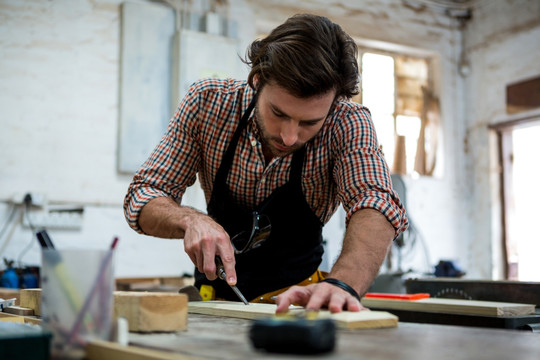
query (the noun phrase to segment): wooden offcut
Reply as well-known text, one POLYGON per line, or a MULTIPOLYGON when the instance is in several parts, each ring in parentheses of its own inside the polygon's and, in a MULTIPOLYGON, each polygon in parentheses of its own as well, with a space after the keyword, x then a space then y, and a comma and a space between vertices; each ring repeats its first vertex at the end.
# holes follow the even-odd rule
POLYGON ((16 315, 25 316, 32 316, 34 315, 34 311, 33 309, 19 306, 8 306, 3 309, 3 312, 16 315))
POLYGON ((85 359, 92 360, 114 359, 117 360, 188 360, 201 359, 192 356, 177 354, 169 352, 152 349, 148 349, 135 346, 124 346, 117 343, 102 341, 92 341, 87 344, 85 350, 86 354, 85 359))
MULTIPOLYGON (((129 331, 150 332, 157 331, 161 331, 165 332, 170 331, 185 330, 187 327, 187 296, 183 294, 164 292, 114 291, 114 316, 127 318, 129 326, 129 331)), ((23 289, 20 293, 20 297, 21 307, 33 309, 35 316, 41 316, 41 289, 23 289)))
POLYGON ((41 316, 41 288, 36 288, 34 289, 22 289, 20 292, 20 306, 25 308, 29 308, 33 310, 35 316, 41 316))
POLYGON ((142 332, 149 332, 158 331, 162 332, 184 330, 187 328, 187 307, 188 297, 184 294, 161 292, 134 292, 114 291, 114 317, 122 317, 127 319, 129 326, 129 331, 142 332))
POLYGON ((529 304, 498 302, 442 298, 430 298, 418 300, 399 300, 391 299, 369 298, 364 297, 361 302, 363 306, 370 308, 389 310, 406 310, 413 311, 432 312, 450 314, 475 315, 496 316, 503 316, 526 315, 535 313, 535 304, 529 304))
MULTIPOLYGON (((199 302, 189 302, 189 307, 188 311, 191 313, 249 319, 256 319, 275 316, 277 306, 273 304, 251 303, 248 305, 238 302, 218 301, 203 301, 199 302)), ((340 328, 354 329, 361 328, 377 328, 396 327, 398 323, 398 317, 383 311, 370 311, 331 313, 325 310, 318 311, 318 318, 332 318, 340 328)), ((297 315, 305 311, 302 307, 291 307, 289 313, 297 315)))

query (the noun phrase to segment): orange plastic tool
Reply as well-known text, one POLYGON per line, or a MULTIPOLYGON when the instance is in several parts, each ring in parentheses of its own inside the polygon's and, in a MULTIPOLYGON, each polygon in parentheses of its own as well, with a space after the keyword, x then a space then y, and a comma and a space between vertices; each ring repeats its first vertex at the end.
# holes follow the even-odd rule
POLYGON ((422 293, 408 294, 386 293, 366 293, 365 296, 367 298, 384 298, 388 299, 409 300, 417 300, 427 298, 431 297, 429 293, 422 293))

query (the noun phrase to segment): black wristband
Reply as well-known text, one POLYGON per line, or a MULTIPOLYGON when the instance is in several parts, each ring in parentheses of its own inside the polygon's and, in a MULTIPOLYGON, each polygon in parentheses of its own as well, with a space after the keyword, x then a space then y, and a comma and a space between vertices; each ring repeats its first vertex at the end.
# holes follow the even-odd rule
POLYGON ((356 298, 358 301, 362 301, 358 293, 350 286, 344 282, 340 280, 333 278, 327 278, 320 281, 322 282, 326 282, 336 286, 346 291, 356 298))

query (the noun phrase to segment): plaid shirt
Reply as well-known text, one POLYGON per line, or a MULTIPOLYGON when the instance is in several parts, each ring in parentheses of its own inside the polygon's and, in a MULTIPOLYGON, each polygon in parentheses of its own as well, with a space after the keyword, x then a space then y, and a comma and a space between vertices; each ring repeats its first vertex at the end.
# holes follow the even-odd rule
MULTIPOLYGON (((208 203, 211 196, 214 180, 222 159, 240 119, 254 96, 254 92, 245 81, 231 80, 203 79, 193 85, 172 119, 165 134, 149 158, 136 173, 125 197, 124 210, 127 221, 134 230, 142 232, 138 224, 138 217, 143 206, 152 199, 158 197, 173 197, 179 204, 187 187, 194 184, 198 173, 200 183, 208 203)), ((339 101, 318 134, 307 144, 302 177, 302 188, 307 202, 323 224, 327 222, 341 203, 346 211, 346 223, 355 211, 364 208, 371 208, 380 211, 394 227, 397 235, 406 229, 408 224, 404 209, 392 188, 388 168, 378 145, 374 128, 368 109, 353 102, 339 101)), ((274 189, 288 182, 292 155, 273 159, 269 164, 265 165, 259 131, 255 123, 253 111, 239 141, 227 182, 232 194, 240 204, 253 208, 272 193, 274 189)))

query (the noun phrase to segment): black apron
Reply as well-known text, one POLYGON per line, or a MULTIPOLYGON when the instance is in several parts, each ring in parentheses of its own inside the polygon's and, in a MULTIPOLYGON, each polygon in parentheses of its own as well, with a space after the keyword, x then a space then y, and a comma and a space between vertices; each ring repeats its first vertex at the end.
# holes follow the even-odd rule
MULTIPOLYGON (((301 183, 305 150, 305 146, 294 153, 288 182, 277 189, 254 209, 249 209, 238 204, 231 194, 226 181, 240 135, 245 128, 256 101, 255 96, 242 118, 224 155, 215 179, 211 199, 207 207, 208 214, 216 220, 227 232, 231 238, 242 231, 251 232, 252 222, 252 211, 255 210, 269 217, 271 224, 271 235, 260 247, 235 255, 236 262, 237 286, 247 299, 251 300, 263 294, 296 284, 306 279, 316 271, 322 259, 323 250, 322 241, 322 223, 308 205, 303 195, 301 183)), ((195 286, 200 288, 202 284, 211 285, 215 290, 215 297, 238 302, 238 297, 223 280, 209 281, 204 274, 195 269, 195 286)))

